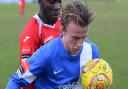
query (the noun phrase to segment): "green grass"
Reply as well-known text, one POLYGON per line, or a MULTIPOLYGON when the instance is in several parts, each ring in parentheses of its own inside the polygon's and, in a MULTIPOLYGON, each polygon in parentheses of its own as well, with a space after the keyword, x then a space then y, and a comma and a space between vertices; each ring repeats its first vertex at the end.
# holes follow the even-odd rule
POLYGON ((35 7, 37 6, 31 5, 27 5, 26 8, 26 13, 24 18, 21 18, 18 12, 18 5, 14 4, 11 5, 7 4, 0 4, 0 32, 1 30, 0 35, 0 89, 4 89, 6 84, 7 84, 8 79, 11 74, 16 71, 19 65, 19 37, 23 27, 24 27, 25 24, 28 19, 33 15, 36 10, 35 7))
MULTIPOLYGON (((112 68, 113 72, 113 84, 112 89, 128 89, 128 70, 127 72, 128 64, 128 57, 127 53, 128 47, 128 40, 127 42, 128 36, 128 29, 127 31, 128 25, 128 10, 127 12, 128 6, 128 1, 126 0, 119 0, 119 2, 116 2, 116 0, 114 0, 111 4, 104 2, 106 0, 87 0, 89 1, 89 5, 94 9, 96 13, 96 17, 92 24, 91 23, 89 37, 94 43, 96 43, 100 50, 101 54, 101 58, 102 58, 108 61, 112 68)), ((0 89, 4 89, 7 83, 9 76, 13 74, 12 73, 16 71, 19 65, 19 47, 18 43, 20 34, 22 29, 29 18, 36 13, 36 6, 34 5, 27 5, 26 8, 25 17, 23 18, 20 17, 18 11, 18 6, 15 4, 10 5, 8 4, 0 4, 0 32, 0 81, 0 89)))
POLYGON ((128 65, 127 67, 128 61, 128 57, 127 53, 128 47, 128 40, 127 42, 128 34, 127 36, 128 30, 127 31, 128 25, 127 26, 128 21, 128 11, 127 13, 128 5, 128 1, 123 2, 123 0, 122 1, 120 0, 120 3, 118 3, 112 2, 111 4, 107 4, 103 2, 90 2, 90 4, 96 11, 96 18, 94 22, 92 24, 90 28, 90 39, 91 39, 99 46, 101 54, 101 58, 102 58, 108 61, 111 66, 113 70, 113 85, 112 89, 128 89, 127 83, 128 85, 128 70, 127 72, 128 65))

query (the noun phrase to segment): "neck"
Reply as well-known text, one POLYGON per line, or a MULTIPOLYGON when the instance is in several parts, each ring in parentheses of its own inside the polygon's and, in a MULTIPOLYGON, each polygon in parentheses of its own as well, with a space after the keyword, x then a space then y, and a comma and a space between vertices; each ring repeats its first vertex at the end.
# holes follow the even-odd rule
POLYGON ((53 23, 49 20, 47 18, 43 13, 42 15, 40 11, 38 14, 38 15, 43 22, 45 24, 54 25, 54 23, 53 23))

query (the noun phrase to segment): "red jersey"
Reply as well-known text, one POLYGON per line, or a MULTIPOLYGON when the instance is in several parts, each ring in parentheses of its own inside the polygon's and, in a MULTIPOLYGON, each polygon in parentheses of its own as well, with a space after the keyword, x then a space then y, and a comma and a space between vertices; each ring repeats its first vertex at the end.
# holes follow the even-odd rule
MULTIPOLYGON (((24 29, 23 30, 23 31, 20 38, 20 65, 28 59, 26 58, 28 58, 41 46, 42 46, 47 43, 51 40, 59 36, 60 36, 60 28, 61 24, 59 18, 57 21, 53 26, 46 24, 44 24, 42 20, 41 20, 37 14, 31 18, 28 22, 24 29)), ((30 87, 24 88, 27 89, 34 89, 33 86, 33 85, 28 86, 30 87)), ((22 87, 21 89, 23 89, 22 87)))
POLYGON ((58 21, 53 26, 46 24, 45 25, 41 19, 40 19, 38 15, 36 15, 32 17, 27 24, 22 33, 20 39, 20 63, 24 62, 27 58, 31 56, 40 46, 42 46, 51 40, 59 36, 60 36, 60 26, 61 24, 59 18, 58 21))

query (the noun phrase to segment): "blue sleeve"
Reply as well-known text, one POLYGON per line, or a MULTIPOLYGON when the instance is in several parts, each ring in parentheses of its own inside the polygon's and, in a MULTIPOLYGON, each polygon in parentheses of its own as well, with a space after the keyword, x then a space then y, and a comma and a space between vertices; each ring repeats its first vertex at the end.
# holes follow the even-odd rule
POLYGON ((30 65, 30 69, 29 69, 31 73, 35 76, 40 77, 40 76, 44 71, 45 67, 49 64, 46 63, 49 63, 48 60, 50 56, 49 57, 50 54, 49 49, 45 46, 40 47, 42 48, 38 48, 40 49, 36 51, 32 56, 32 57, 29 58, 28 61, 30 65))
POLYGON ((95 44, 92 44, 92 59, 99 58, 100 56, 99 50, 95 44))
POLYGON ((9 78, 9 81, 6 87, 6 89, 20 89, 21 86, 27 86, 29 84, 27 82, 22 79, 19 79, 18 75, 19 74, 15 73, 9 78), (24 83, 21 82, 26 82, 24 83), (19 82, 19 80, 20 80, 20 81, 19 82))
POLYGON ((38 77, 43 73, 45 66, 46 68, 47 62, 46 63, 47 59, 47 58, 49 54, 49 53, 46 52, 49 51, 48 49, 44 48, 40 48, 27 60, 29 61, 25 61, 14 75, 11 76, 7 85, 6 89, 20 89, 21 86, 25 86, 24 87, 29 85, 31 83, 38 77))
POLYGON ((18 75, 17 78, 15 75, 17 74, 13 75, 12 78, 11 76, 8 83, 6 87, 6 89, 20 89, 20 86, 17 80, 18 75))

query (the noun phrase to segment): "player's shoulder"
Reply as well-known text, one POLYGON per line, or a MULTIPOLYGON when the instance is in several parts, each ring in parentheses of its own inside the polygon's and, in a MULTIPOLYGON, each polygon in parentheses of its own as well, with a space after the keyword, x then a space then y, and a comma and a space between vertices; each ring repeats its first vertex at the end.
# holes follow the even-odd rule
POLYGON ((97 47, 96 44, 91 41, 87 38, 86 38, 84 42, 85 43, 91 45, 93 47, 97 47))
POLYGON ((23 38, 27 36, 31 36, 32 37, 37 35, 38 36, 39 35, 38 30, 37 30, 39 26, 37 20, 33 17, 31 17, 26 24, 22 31, 21 36, 22 38, 23 36, 23 38))
POLYGON ((58 18, 57 22, 56 20, 56 25, 60 25, 61 23, 61 18, 58 18))
POLYGON ((53 40, 43 46, 39 46, 41 47, 35 52, 35 56, 33 57, 37 58, 36 55, 41 57, 41 58, 37 60, 40 60, 40 63, 43 63, 44 61, 48 63, 52 62, 51 61, 57 53, 59 49, 58 48, 56 45, 57 45, 57 39, 53 39, 53 40))
POLYGON ((55 28, 58 30, 60 30, 61 24, 61 19, 59 17, 55 24, 55 28))
POLYGON ((28 21, 26 25, 26 27, 32 28, 35 29, 33 27, 40 25, 39 24, 36 18, 34 16, 32 17, 28 20, 28 21))
POLYGON ((87 49, 91 49, 92 54, 92 58, 99 58, 100 55, 99 50, 99 49, 96 44, 95 44, 87 38, 84 43, 85 48, 87 49))
POLYGON ((34 17, 37 15, 35 15, 31 17, 27 22, 24 28, 24 30, 28 30, 32 31, 32 29, 36 29, 34 28, 39 26, 39 24, 36 18, 34 17))
POLYGON ((40 50, 46 50, 48 52, 53 54, 53 52, 54 54, 56 50, 60 48, 59 47, 60 37, 56 38, 52 40, 43 46, 39 47, 42 49, 40 50))

